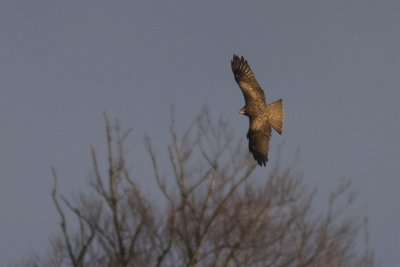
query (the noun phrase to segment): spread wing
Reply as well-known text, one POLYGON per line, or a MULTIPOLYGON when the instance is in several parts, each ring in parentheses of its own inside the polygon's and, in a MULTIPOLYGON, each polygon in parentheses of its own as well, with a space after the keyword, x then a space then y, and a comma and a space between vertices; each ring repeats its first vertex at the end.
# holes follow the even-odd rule
POLYGON ((250 120, 250 127, 247 136, 249 143, 249 149, 250 153, 252 153, 254 158, 260 166, 265 166, 268 160, 268 156, 269 142, 271 135, 271 126, 268 119, 261 117, 250 120))
POLYGON ((264 93, 262 89, 258 83, 255 76, 247 62, 243 57, 239 57, 235 54, 231 62, 231 67, 236 81, 241 89, 245 99, 246 104, 253 102, 265 102, 265 97, 264 93))

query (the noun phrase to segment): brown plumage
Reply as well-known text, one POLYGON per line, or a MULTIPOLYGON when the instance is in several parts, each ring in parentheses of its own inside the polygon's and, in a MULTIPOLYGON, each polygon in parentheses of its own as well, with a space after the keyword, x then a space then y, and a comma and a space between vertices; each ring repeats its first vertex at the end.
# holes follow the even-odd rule
POLYGON ((234 77, 240 88, 245 98, 245 106, 241 108, 240 113, 249 117, 249 129, 247 133, 247 138, 249 141, 249 151, 260 166, 265 166, 268 159, 269 140, 271 136, 271 127, 279 134, 282 133, 284 114, 283 109, 283 104, 281 99, 270 104, 266 104, 264 92, 258 83, 255 76, 246 60, 242 57, 234 55, 231 64, 234 77))

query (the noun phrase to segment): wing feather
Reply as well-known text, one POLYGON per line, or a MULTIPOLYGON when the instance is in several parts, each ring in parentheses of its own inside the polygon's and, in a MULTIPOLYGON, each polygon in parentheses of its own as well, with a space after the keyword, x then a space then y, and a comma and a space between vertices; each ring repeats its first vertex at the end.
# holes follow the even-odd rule
POLYGON ((268 159, 269 142, 271 135, 271 126, 268 121, 269 120, 264 120, 260 118, 257 118, 250 121, 250 127, 247 136, 249 143, 249 150, 252 154, 254 158, 260 166, 265 166, 268 159))
POLYGON ((241 89, 245 99, 246 105, 250 102, 266 102, 264 93, 262 89, 258 83, 255 76, 250 67, 247 61, 242 57, 234 55, 231 64, 232 70, 234 74, 235 79, 241 89))

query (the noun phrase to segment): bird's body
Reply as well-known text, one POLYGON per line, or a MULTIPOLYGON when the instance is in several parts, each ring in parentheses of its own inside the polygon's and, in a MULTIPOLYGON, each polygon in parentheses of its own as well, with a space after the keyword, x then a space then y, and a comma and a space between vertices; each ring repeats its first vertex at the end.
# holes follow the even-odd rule
POLYGON ((240 113, 249 117, 249 129, 247 133, 247 138, 249 141, 249 150, 260 166, 265 166, 268 159, 269 140, 271 136, 271 127, 280 134, 282 133, 284 114, 282 100, 280 99, 277 101, 270 104, 266 103, 264 92, 258 83, 253 72, 247 62, 243 57, 240 58, 236 55, 234 55, 231 65, 235 80, 238 84, 245 98, 245 106, 240 111, 240 113))

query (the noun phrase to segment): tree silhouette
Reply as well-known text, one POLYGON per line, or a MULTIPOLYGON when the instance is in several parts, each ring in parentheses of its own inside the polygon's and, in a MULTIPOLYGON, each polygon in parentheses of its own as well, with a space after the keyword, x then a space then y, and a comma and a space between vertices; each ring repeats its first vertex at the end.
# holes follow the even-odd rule
POLYGON ((91 183, 92 193, 83 194, 75 204, 58 193, 57 174, 53 168, 54 186, 52 198, 60 218, 60 235, 51 241, 51 251, 44 257, 35 257, 24 262, 22 266, 117 266, 300 266, 374 266, 373 252, 368 246, 368 238, 364 250, 355 248, 355 242, 365 224, 343 214, 353 199, 348 183, 343 183, 329 196, 329 204, 325 212, 318 214, 312 208, 315 190, 311 190, 293 170, 291 166, 283 169, 277 166, 272 167, 268 177, 259 180, 254 173, 256 166, 242 142, 233 140, 228 124, 221 119, 215 124, 205 108, 182 135, 178 135, 173 118, 170 130, 172 140, 167 149, 169 160, 169 170, 161 172, 159 156, 149 137, 145 137, 145 143, 149 158, 142 159, 151 161, 155 179, 162 203, 154 203, 144 193, 130 174, 125 153, 125 143, 129 132, 122 131, 118 122, 113 128, 105 114, 105 126, 107 149, 107 171, 103 173, 94 146, 91 150, 94 178, 91 183), (346 200, 345 205, 340 206, 338 200, 346 200))

